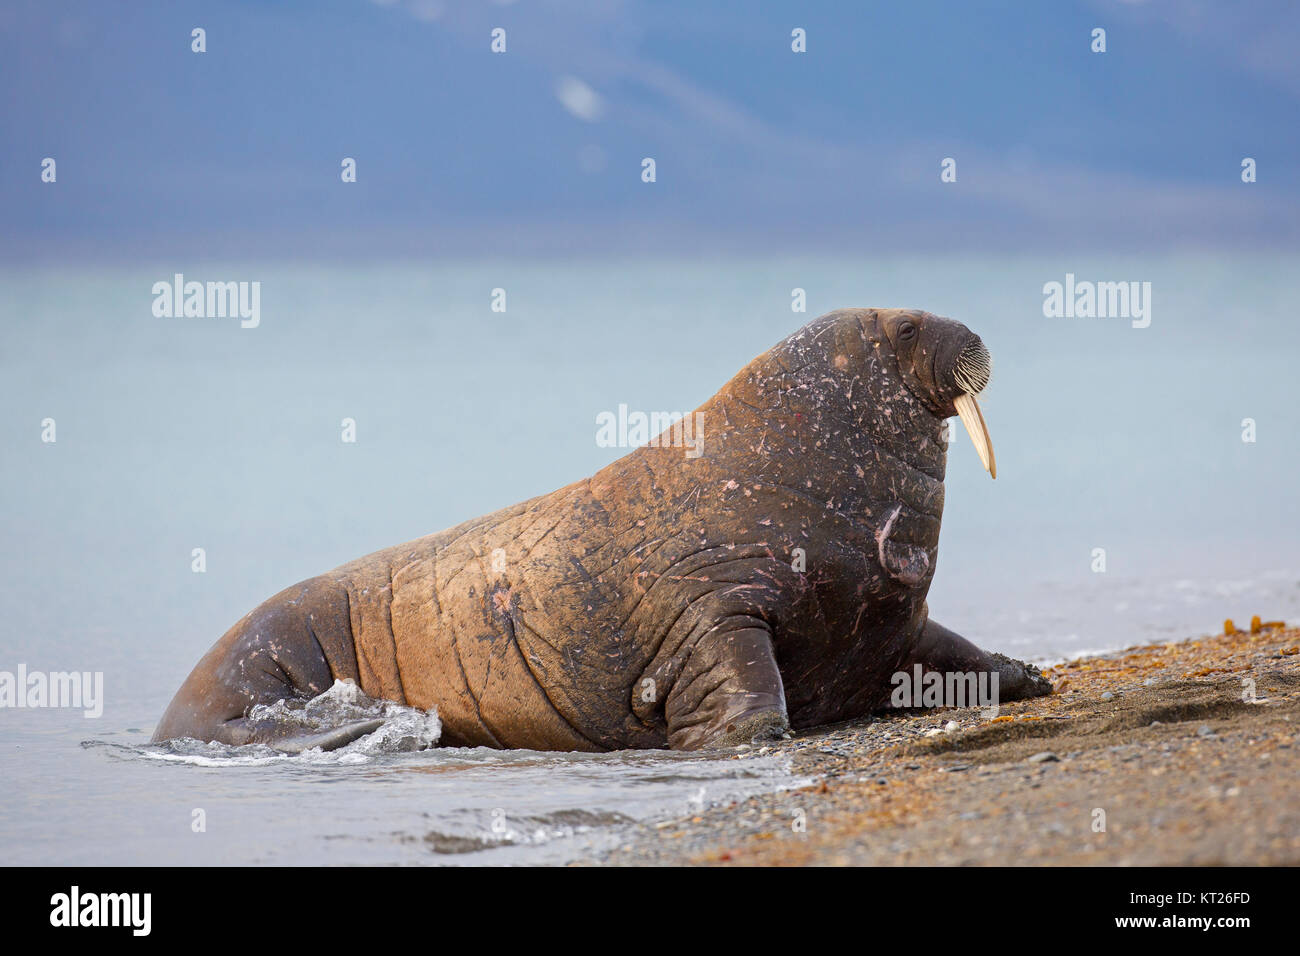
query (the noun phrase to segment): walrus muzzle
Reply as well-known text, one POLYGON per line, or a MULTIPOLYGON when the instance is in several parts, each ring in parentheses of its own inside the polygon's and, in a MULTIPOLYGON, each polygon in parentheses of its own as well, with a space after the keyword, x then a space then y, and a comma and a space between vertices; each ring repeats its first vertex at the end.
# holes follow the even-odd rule
POLYGON ((964 391, 954 399, 954 406, 974 445, 982 463, 992 478, 996 479, 996 462, 989 432, 976 397, 988 383, 991 372, 991 358, 986 347, 978 339, 961 349, 952 373, 955 380, 964 391))

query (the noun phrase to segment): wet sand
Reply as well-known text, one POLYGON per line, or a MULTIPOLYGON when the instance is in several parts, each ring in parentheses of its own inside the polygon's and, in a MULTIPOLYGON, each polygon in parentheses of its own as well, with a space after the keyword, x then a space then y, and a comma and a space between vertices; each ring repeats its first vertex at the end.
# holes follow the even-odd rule
POLYGON ((1300 865, 1300 630, 1273 627, 1124 651, 1065 663, 1045 671, 1057 691, 1048 697, 1004 705, 995 720, 974 708, 907 712, 804 733, 770 747, 739 750, 734 760, 774 753, 789 754, 795 774, 815 780, 811 786, 708 809, 694 816, 637 828, 625 844, 597 862, 604 865, 902 865, 1059 864, 1148 865, 1300 865))

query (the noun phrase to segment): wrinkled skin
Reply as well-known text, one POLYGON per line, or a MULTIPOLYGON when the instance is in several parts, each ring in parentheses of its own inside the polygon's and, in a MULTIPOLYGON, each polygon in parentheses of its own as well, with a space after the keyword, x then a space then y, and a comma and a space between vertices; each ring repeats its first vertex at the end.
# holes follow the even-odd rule
POLYGON ((723 746, 868 714, 889 704, 891 674, 919 663, 932 670, 999 671, 1002 701, 1051 691, 1033 669, 985 652, 927 619, 926 596, 936 565, 946 459, 942 430, 959 389, 948 373, 959 351, 977 338, 961 324, 917 311, 845 310, 819 317, 749 364, 698 410, 703 413, 703 455, 690 458, 682 447, 641 447, 585 480, 451 529, 386 549, 284 590, 239 621, 200 662, 165 713, 154 740, 186 736, 231 743, 276 742, 279 729, 247 720, 250 705, 317 695, 338 679, 352 679, 369 695, 438 710, 445 745, 564 750, 723 746))

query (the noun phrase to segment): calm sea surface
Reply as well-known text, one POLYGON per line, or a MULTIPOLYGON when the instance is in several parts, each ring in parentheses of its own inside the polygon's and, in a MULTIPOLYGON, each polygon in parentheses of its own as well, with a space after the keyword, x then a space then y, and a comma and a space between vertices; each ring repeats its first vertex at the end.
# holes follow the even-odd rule
POLYGON ((999 479, 989 481, 964 433, 951 446, 939 567, 930 597, 931 616, 991 649, 1039 660, 1217 631, 1225 619, 1300 617, 1300 417, 1296 399, 1298 267, 1292 256, 1111 258, 749 259, 409 263, 379 267, 160 262, 153 267, 0 270, 0 670, 102 671, 103 716, 67 710, 0 710, 0 836, 9 863, 559 863, 615 843, 627 822, 671 816, 750 792, 797 784, 781 761, 635 752, 597 756, 445 749, 411 753, 363 742, 334 754, 287 758, 252 749, 144 746, 165 705, 202 653, 242 614, 281 588, 373 550, 422 535, 582 478, 624 452, 595 445, 596 414, 619 408, 690 411, 746 362, 818 313, 845 306, 914 306, 960 319, 985 338, 995 362, 983 405, 998 455, 999 479), (156 319, 151 288, 180 270, 188 279, 261 282, 260 326, 242 330, 237 319, 156 319), (1044 318, 1042 286, 1070 273, 1078 280, 1151 282, 1151 321, 1044 318), (806 289, 808 313, 791 314, 791 289, 806 289), (494 288, 506 289, 506 313, 489 309, 494 288), (339 440, 346 418, 356 421, 356 443, 339 440), (45 418, 55 420, 57 442, 40 441, 45 418), (193 549, 205 549, 206 572, 191 571, 193 549), (1256 441, 1243 442, 1243 419, 1253 419, 1256 441))

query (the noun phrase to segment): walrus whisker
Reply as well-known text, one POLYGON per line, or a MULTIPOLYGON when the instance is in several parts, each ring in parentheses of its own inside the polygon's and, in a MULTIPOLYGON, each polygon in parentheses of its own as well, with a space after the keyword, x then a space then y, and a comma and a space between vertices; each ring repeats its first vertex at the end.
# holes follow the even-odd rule
POLYGON ((959 354, 953 370, 953 375, 959 385, 965 390, 973 394, 978 394, 987 386, 991 373, 991 357, 982 344, 965 348, 959 354))

